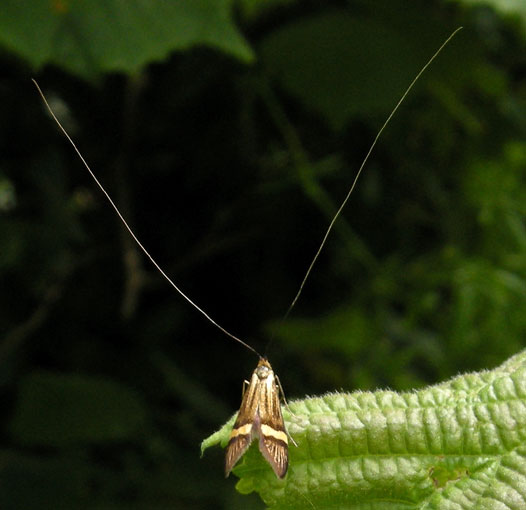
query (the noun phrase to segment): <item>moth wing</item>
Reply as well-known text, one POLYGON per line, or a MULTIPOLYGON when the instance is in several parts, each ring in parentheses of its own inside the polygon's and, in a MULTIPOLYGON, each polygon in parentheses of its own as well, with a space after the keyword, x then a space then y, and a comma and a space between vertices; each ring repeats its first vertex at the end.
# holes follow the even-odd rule
POLYGON ((253 423, 257 410, 257 396, 258 378, 254 371, 246 390, 243 395, 241 406, 230 436, 229 442, 226 449, 225 466, 225 475, 227 478, 232 469, 249 447, 254 437, 253 430, 253 423))
POLYGON ((259 448, 263 456, 269 463, 277 477, 281 479, 285 477, 288 469, 288 448, 287 443, 272 437, 267 437, 263 435, 260 435, 259 448))
POLYGON ((282 478, 285 476, 288 468, 288 440, 281 411, 281 407, 279 399, 279 391, 274 378, 272 375, 261 388, 259 411, 259 430, 257 431, 259 436, 259 448, 264 458, 268 461, 277 477, 282 478))
POLYGON ((230 439, 227 448, 226 452, 225 465, 225 476, 228 477, 231 471, 235 465, 238 461, 243 455, 249 447, 253 439, 251 434, 239 434, 234 437, 230 439))

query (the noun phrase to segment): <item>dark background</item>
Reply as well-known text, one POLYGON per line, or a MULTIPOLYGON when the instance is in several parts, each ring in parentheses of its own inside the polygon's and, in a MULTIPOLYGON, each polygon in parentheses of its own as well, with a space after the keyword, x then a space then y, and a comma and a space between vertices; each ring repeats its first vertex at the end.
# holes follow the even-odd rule
POLYGON ((444 380, 459 373, 493 367, 524 347, 526 311, 526 11, 499 11, 499 2, 313 1, 186 1, 175 6, 172 17, 154 1, 134 20, 141 2, 7 2, 0 12, 0 386, 2 404, 0 508, 162 509, 167 508, 257 508, 260 501, 235 494, 233 479, 223 480, 223 452, 218 449, 199 458, 199 442, 222 425, 239 407, 242 382, 253 370, 258 358, 212 326, 165 282, 138 250, 43 107, 30 78, 35 76, 82 152, 154 258, 190 297, 226 329, 268 355, 290 399, 340 390, 411 389, 444 380), (297 305, 287 320, 281 321, 337 207, 343 199, 377 131, 413 77, 449 34, 461 24, 464 28, 419 81, 380 140, 297 305))

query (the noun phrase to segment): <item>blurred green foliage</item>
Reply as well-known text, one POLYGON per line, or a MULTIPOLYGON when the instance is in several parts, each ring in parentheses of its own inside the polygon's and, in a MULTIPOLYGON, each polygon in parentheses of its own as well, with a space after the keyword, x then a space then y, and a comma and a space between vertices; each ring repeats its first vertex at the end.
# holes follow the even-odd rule
POLYGON ((235 496, 232 481, 223 481, 221 452, 199 459, 198 443, 237 409, 242 383, 256 364, 253 355, 221 334, 175 293, 142 257, 43 108, 29 78, 36 77, 85 156, 155 258, 183 290, 223 326, 264 352, 270 339, 269 355, 290 399, 337 389, 416 388, 465 371, 494 367, 524 346, 526 291, 526 113, 524 8, 502 9, 503 1, 332 2, 256 1, 104 2, 37 0, 25 3, 5 1, 0 10, 1 77, 0 88, 0 380, 5 412, 0 473, 0 508, 257 508, 258 501, 235 496), (465 27, 421 80, 383 136, 296 307, 286 322, 280 320, 375 134, 406 86, 448 34, 460 24, 465 27))

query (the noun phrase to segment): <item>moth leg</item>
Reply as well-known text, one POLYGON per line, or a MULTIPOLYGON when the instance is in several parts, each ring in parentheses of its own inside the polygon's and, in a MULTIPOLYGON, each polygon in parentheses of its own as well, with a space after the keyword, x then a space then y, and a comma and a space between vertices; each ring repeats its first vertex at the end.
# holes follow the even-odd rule
MULTIPOLYGON (((283 399, 283 401, 288 410, 291 415, 295 417, 296 416, 291 410, 285 397, 285 396, 279 377, 275 374, 275 378, 279 388, 279 390, 283 399)), ((285 427, 285 432, 291 441, 294 446, 298 447, 298 445, 289 433, 285 427)))
POLYGON ((278 376, 276 375, 275 374, 275 378, 277 382, 281 396, 285 405, 287 408, 287 409, 292 416, 296 416, 291 410, 286 399, 280 380, 278 376))
POLYGON ((291 435, 290 434, 286 429, 285 427, 285 432, 288 437, 293 445, 296 447, 298 447, 298 445, 291 435))

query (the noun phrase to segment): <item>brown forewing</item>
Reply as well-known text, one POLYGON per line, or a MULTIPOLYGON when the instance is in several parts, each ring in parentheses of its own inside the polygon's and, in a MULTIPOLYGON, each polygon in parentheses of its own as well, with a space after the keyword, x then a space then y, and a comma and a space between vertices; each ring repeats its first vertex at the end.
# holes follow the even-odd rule
POLYGON ((232 430, 226 452, 225 471, 225 475, 228 476, 231 470, 248 448, 253 438, 253 424, 257 410, 258 399, 259 395, 258 386, 259 378, 254 370, 247 388, 243 395, 240 409, 232 430), (242 433, 245 429, 247 433, 242 433))
POLYGON ((288 444, 286 432, 282 415, 279 394, 279 389, 272 371, 262 385, 260 392, 259 419, 259 448, 264 458, 268 461, 276 475, 280 478, 285 477, 288 467, 288 444))

